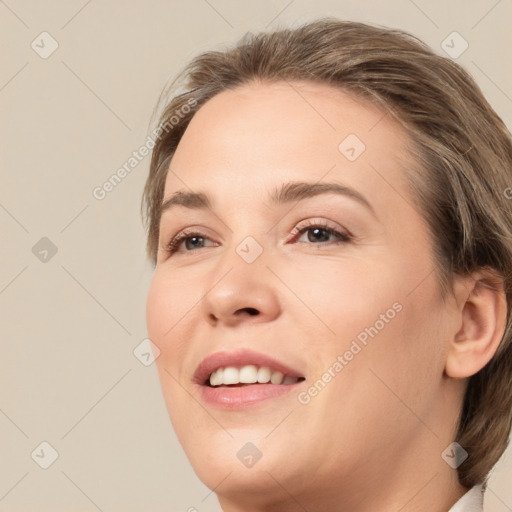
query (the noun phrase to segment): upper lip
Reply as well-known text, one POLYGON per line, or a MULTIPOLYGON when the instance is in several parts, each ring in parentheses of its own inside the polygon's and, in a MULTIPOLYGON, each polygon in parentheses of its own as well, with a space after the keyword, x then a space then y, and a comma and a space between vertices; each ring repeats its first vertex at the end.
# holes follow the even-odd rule
POLYGON ((285 376, 296 377, 305 377, 300 372, 288 366, 282 362, 267 355, 249 350, 238 350, 236 351, 224 351, 216 352, 206 357, 198 366, 193 376, 193 381, 201 385, 205 384, 213 372, 218 369, 230 366, 239 368, 248 365, 265 366, 274 371, 281 371, 285 376))

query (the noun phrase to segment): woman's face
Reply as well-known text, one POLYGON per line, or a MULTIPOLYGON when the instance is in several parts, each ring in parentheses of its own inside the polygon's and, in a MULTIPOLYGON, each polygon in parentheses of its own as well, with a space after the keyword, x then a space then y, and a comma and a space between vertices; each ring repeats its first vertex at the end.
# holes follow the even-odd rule
MULTIPOLYGON (((164 203, 180 190, 185 194, 200 193, 208 197, 209 203, 182 195, 162 212, 158 259, 148 296, 147 319, 149 336, 162 352, 156 362, 169 415, 179 439, 199 477, 224 500, 244 496, 253 503, 283 496, 305 497, 310 490, 347 489, 346 496, 392 478, 397 471, 406 472, 412 481, 418 464, 445 464, 439 454, 453 438, 442 430, 456 417, 443 373, 446 341, 453 329, 435 277, 431 236, 405 183, 405 173, 413 167, 405 146, 407 138, 401 126, 377 109, 325 84, 283 82, 270 85, 252 84, 218 94, 195 114, 172 159, 165 186, 164 203), (178 242, 172 255, 167 248, 171 240, 185 230, 189 238, 178 242)), ((418 488, 429 478, 420 472, 418 488)))

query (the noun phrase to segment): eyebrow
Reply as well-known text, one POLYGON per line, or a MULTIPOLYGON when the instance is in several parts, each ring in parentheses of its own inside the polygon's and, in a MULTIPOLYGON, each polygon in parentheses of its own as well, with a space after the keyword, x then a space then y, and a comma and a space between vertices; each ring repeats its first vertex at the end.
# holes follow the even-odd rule
MULTIPOLYGON (((372 206, 366 198, 361 193, 354 189, 338 183, 320 183, 298 182, 290 182, 280 186, 272 191, 269 196, 272 205, 278 205, 310 198, 324 194, 332 193, 344 196, 352 199, 369 209, 374 216, 376 216, 375 212, 372 206)), ((168 211, 177 206, 180 206, 191 209, 213 209, 213 203, 209 196, 203 192, 197 192, 186 190, 178 190, 162 203, 160 211, 160 215, 168 211)))

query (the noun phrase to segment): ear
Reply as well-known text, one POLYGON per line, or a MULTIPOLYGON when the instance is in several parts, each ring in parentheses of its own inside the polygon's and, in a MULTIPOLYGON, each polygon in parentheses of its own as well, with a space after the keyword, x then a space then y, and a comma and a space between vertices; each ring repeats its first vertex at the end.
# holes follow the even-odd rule
POLYGON ((503 279, 491 270, 482 269, 472 274, 461 278, 454 288, 456 299, 459 306, 457 322, 460 327, 451 340, 447 350, 445 371, 448 376, 455 378, 465 378, 475 374, 489 362, 497 350, 505 332, 506 325, 507 305, 503 279))

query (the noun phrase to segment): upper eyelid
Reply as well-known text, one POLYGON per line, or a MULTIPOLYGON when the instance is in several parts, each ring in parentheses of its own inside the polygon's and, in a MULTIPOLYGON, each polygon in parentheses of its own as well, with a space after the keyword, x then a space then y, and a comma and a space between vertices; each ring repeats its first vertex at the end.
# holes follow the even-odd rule
MULTIPOLYGON (((312 226, 312 227, 318 224, 322 227, 337 230, 345 231, 350 235, 350 230, 334 221, 321 217, 308 216, 297 221, 296 220, 291 231, 294 231, 303 227, 312 226), (308 223, 305 226, 304 223, 308 223)), ((174 235, 165 237, 161 236, 159 237, 163 239, 167 238, 168 240, 175 238, 183 233, 192 233, 196 231, 200 232, 210 231, 210 228, 198 227, 191 225, 178 230, 174 235)), ((273 230, 276 226, 274 225, 269 231, 273 230)), ((210 236, 205 233, 204 236, 206 237, 210 236)))
POLYGON ((308 227, 313 227, 318 225, 322 227, 331 229, 340 230, 346 230, 346 228, 331 220, 325 218, 315 217, 310 217, 297 221, 295 226, 292 231, 303 228, 308 227))

